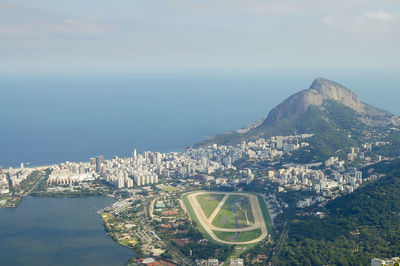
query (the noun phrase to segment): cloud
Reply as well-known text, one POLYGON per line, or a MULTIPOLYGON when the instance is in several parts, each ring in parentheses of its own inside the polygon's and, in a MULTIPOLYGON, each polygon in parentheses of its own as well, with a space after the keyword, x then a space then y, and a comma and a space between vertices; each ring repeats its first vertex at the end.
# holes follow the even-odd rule
POLYGON ((75 19, 67 19, 60 21, 54 25, 47 25, 47 31, 52 32, 59 34, 80 34, 97 35, 102 34, 109 33, 115 29, 115 27, 107 24, 95 19, 85 18, 77 18, 79 19, 73 18, 75 19))
POLYGON ((380 10, 375 11, 364 11, 352 12, 341 14, 337 14, 325 16, 322 20, 322 25, 326 26, 327 28, 339 30, 345 32, 351 32, 364 33, 366 37, 374 33, 392 33, 399 32, 400 26, 399 20, 396 15, 380 10))
POLYGON ((115 29, 111 26, 100 23, 96 21, 92 21, 85 19, 66 19, 68 20, 52 22, 43 20, 33 20, 11 25, 0 25, 0 34, 7 35, 16 35, 29 36, 43 34, 49 34, 72 35, 98 35, 108 33, 115 29))
MULTIPOLYGON (((204 0, 200 1, 186 0, 165 0, 166 7, 169 8, 186 12, 191 15, 206 16, 227 16, 232 15, 271 16, 275 17, 280 16, 296 16, 300 15, 318 14, 323 15, 337 13, 346 13, 350 11, 355 11, 361 8, 374 8, 381 5, 385 6, 398 4, 398 0, 386 0, 381 2, 374 0, 339 0, 335 1, 327 0, 267 0, 248 0, 244 1, 240 0, 204 0)), ((376 15, 380 16, 385 14, 375 14, 371 13, 372 16, 376 15)))
POLYGON ((368 19, 372 19, 382 21, 395 21, 397 18, 397 16, 393 14, 391 14, 380 10, 378 11, 367 11, 363 12, 364 17, 368 19))
POLYGON ((41 34, 81 35, 96 35, 108 33, 114 30, 115 26, 108 23, 99 18, 93 17, 77 17, 46 13, 40 10, 20 6, 4 2, 0 4, 0 34, 5 35, 14 35, 29 36, 41 34))
POLYGON ((203 0, 199 1, 187 0, 146 0, 116 0, 112 4, 105 0, 89 0, 83 4, 78 0, 65 1, 62 5, 51 0, 21 0, 18 4, 4 4, 0 1, 0 68, 12 64, 17 68, 25 64, 26 68, 39 63, 50 68, 54 66, 92 68, 103 66, 140 68, 145 66, 174 67, 180 68, 201 66, 208 67, 254 67, 296 65, 347 65, 351 63, 363 66, 367 63, 374 66, 378 60, 383 65, 399 65, 396 57, 400 42, 400 24, 399 13, 395 7, 398 0, 340 0, 336 1, 326 0, 203 0))
POLYGON ((167 2, 169 7, 174 9, 183 11, 190 15, 203 16, 217 16, 244 15, 261 16, 268 15, 275 16, 293 14, 291 13, 307 12, 311 11, 310 9, 313 5, 314 0, 299 3, 298 1, 292 0, 287 1, 277 0, 264 1, 262 0, 247 0, 244 2, 241 0, 206 0, 202 1, 182 0, 168 0, 167 2))

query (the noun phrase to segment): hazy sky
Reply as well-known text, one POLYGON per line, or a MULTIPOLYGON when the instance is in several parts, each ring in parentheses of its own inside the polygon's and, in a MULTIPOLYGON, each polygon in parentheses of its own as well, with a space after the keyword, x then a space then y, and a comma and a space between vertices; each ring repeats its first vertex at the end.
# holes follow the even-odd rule
POLYGON ((0 0, 0 72, 92 71, 173 70, 217 69, 324 68, 353 68, 357 69, 380 68, 395 70, 400 68, 400 0, 394 0, 216 0, 71 0, 65 1, 57 0, 0 0))

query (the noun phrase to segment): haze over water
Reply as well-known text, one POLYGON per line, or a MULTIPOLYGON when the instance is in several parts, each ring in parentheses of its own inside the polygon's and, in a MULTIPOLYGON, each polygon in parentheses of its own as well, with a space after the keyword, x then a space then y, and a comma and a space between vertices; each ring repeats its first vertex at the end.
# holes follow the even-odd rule
POLYGON ((400 96, 400 79, 396 73, 361 73, 320 71, 321 73, 294 72, 240 74, 236 73, 142 75, 32 76, 23 78, 10 76, 0 79, 0 115, 1 119, 0 130, 0 166, 18 166, 20 162, 29 162, 33 165, 44 165, 66 161, 88 161, 89 157, 104 154, 107 159, 113 156, 130 156, 133 146, 140 152, 150 150, 163 152, 180 150, 216 134, 240 128, 266 116, 271 109, 292 94, 309 87, 315 77, 320 76, 336 81, 355 92, 361 100, 398 115, 400 111, 398 103, 400 96))

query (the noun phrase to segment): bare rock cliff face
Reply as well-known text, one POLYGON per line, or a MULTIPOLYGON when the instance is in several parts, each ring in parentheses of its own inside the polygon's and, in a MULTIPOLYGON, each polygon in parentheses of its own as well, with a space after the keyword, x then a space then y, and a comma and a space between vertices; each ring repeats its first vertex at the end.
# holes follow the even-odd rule
POLYGON ((310 88, 302 91, 293 95, 277 106, 272 110, 264 121, 262 125, 266 125, 274 123, 294 114, 306 111, 309 106, 321 106, 325 100, 334 100, 350 108, 359 113, 364 113, 366 110, 366 105, 360 101, 356 95, 348 89, 339 84, 329 80, 321 78, 316 78, 313 82, 310 88))

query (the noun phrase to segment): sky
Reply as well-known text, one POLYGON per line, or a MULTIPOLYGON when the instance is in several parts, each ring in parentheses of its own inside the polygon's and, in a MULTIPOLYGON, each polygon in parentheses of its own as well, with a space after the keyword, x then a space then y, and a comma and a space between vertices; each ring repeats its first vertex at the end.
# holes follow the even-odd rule
POLYGON ((313 69, 326 68, 349 69, 381 69, 397 71, 400 67, 400 0, 206 0, 72 0, 66 1, 44 0, 0 0, 0 73, 64 72, 143 71, 194 71, 204 69, 234 70, 269 69, 313 69))

